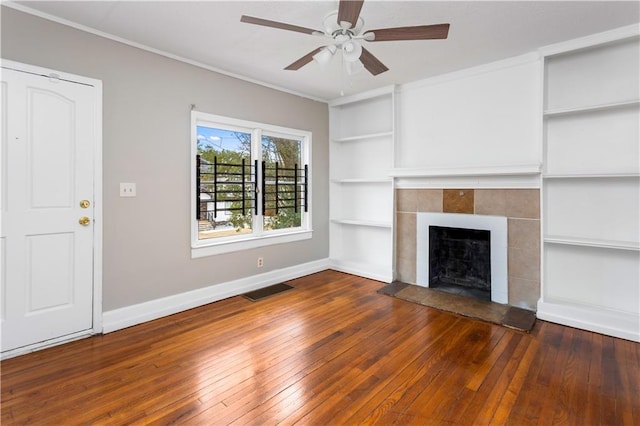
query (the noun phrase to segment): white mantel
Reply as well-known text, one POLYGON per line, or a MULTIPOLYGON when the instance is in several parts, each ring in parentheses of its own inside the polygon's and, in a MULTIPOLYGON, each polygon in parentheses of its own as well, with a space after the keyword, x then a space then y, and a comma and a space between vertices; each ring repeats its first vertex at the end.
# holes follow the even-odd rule
POLYGON ((532 163, 530 164, 509 164, 451 167, 407 168, 394 168, 389 171, 389 176, 395 179, 396 188, 465 188, 540 188, 541 168, 541 163, 532 163))

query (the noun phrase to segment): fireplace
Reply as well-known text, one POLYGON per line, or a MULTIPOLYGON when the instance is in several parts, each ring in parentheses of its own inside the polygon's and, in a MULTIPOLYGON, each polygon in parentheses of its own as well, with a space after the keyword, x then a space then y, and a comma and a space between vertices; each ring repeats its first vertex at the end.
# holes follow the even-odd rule
POLYGON ((429 287, 456 294, 465 295, 484 300, 491 300, 491 267, 490 244, 490 231, 485 230, 446 227, 436 226, 429 226, 429 287))
POLYGON ((507 254, 507 217, 444 213, 418 213, 416 223, 416 283, 421 286, 439 288, 447 291, 502 303, 508 303, 507 254))

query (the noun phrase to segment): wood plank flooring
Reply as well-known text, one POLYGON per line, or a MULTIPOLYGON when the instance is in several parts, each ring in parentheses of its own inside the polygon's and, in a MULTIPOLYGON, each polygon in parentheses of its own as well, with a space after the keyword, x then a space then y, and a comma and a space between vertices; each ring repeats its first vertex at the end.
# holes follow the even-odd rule
POLYGON ((131 424, 286 425, 394 424, 407 425, 527 424, 614 425, 640 425, 640 344, 539 321, 530 335, 377 294, 382 283, 329 270, 288 282, 295 289, 255 302, 235 297, 134 327, 3 361, 1 366, 1 420, 3 425, 25 424, 70 425, 74 424, 127 425, 131 424))

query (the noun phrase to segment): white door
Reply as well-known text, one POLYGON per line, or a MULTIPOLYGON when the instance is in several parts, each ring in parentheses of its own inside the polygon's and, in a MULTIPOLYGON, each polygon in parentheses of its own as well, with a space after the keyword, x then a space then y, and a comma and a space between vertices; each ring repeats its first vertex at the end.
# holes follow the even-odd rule
POLYGON ((91 330, 93 323, 93 257, 94 167, 95 91, 91 86, 3 68, 1 109, 2 127, 2 172, 1 283, 1 351, 5 352, 17 348, 34 345, 91 330))

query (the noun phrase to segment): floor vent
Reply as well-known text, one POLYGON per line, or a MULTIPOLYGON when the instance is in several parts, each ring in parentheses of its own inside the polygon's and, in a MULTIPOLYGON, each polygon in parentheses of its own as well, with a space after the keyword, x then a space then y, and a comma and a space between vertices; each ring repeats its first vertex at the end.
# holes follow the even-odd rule
POLYGON ((286 284, 281 283, 246 293, 241 295, 251 301, 257 301, 275 294, 277 294, 295 288, 286 284))

